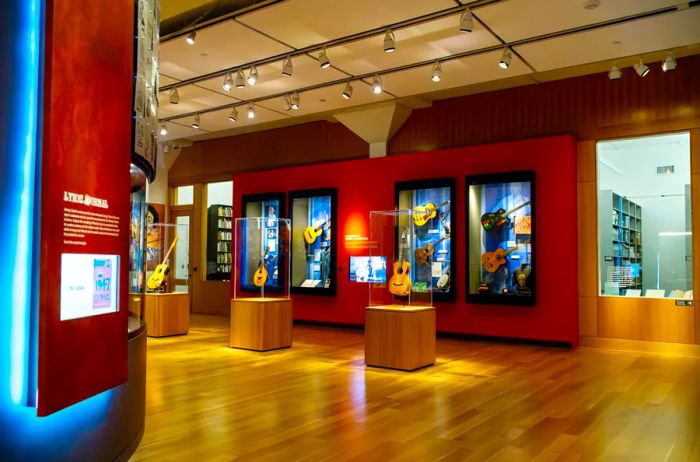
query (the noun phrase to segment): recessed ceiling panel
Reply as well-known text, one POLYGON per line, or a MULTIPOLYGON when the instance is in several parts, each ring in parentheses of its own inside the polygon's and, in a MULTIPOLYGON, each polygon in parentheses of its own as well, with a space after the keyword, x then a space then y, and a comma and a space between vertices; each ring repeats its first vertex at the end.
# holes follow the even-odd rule
POLYGON ((187 113, 194 112, 218 106, 235 103, 237 100, 231 97, 217 93, 207 89, 194 85, 188 85, 178 88, 178 91, 180 99, 178 104, 171 104, 169 101, 169 92, 165 91, 159 93, 159 117, 164 118, 187 113))
POLYGON ((496 45, 501 43, 491 34, 475 22, 473 33, 464 33, 459 30, 459 15, 453 15, 442 19, 425 23, 409 28, 401 29, 394 31, 396 47, 396 51, 389 53, 384 52, 383 44, 384 36, 381 35, 327 49, 328 57, 335 66, 354 75, 359 75, 418 62, 440 58, 458 53, 496 45))
POLYGON ((201 30, 197 32, 195 44, 190 46, 183 37, 168 41, 160 45, 160 72, 173 78, 183 80, 221 70, 290 51, 291 49, 270 38, 264 36, 236 22, 231 20, 201 30))
POLYGON ((530 69, 519 59, 514 55, 510 66, 505 70, 500 68, 498 64, 501 56, 501 51, 496 51, 472 56, 466 58, 447 61, 441 63, 441 79, 438 83, 431 80, 433 66, 426 66, 388 74, 382 76, 383 88, 398 97, 404 97, 469 85, 489 81, 497 80, 531 73, 530 69))
POLYGON ((622 24, 514 47, 537 71, 544 71, 617 58, 673 48, 700 42, 700 8, 689 9, 622 24))
POLYGON ((508 42, 596 23, 679 4, 679 0, 602 0, 597 8, 589 10, 583 7, 584 0, 519 0, 498 2, 475 10, 475 15, 486 23, 495 33, 508 42))
POLYGON ((415 17, 457 6, 453 0, 352 0, 290 0, 241 16, 238 20, 295 48, 301 48, 391 24, 415 17))

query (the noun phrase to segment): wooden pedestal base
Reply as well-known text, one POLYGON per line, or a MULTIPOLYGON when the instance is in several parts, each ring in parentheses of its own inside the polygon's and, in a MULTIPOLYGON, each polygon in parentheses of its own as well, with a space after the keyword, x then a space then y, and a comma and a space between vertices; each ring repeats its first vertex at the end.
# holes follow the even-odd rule
POLYGON ((190 302, 189 293, 177 292, 171 293, 149 293, 145 294, 145 299, 144 316, 147 327, 147 335, 150 337, 160 337, 187 334, 189 329, 189 310, 190 302))
POLYGON ((292 299, 261 298, 231 299, 231 318, 230 347, 262 351, 288 347, 292 346, 292 299))
POLYGON ((435 364, 435 356, 436 330, 435 323, 435 307, 404 307, 396 305, 370 307, 366 309, 365 336, 365 361, 368 366, 373 366, 410 371, 435 364))

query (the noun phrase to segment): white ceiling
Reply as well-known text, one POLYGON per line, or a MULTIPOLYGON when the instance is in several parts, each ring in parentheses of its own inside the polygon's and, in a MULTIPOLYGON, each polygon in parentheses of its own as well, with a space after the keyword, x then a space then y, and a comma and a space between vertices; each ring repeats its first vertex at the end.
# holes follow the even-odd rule
POLYGON ((354 107, 395 99, 410 107, 422 107, 436 99, 478 91, 482 88, 494 89, 549 80, 553 74, 567 76, 603 71, 613 63, 629 65, 641 56, 659 60, 670 49, 678 56, 700 53, 700 7, 694 7, 551 38, 533 41, 529 39, 565 30, 598 24, 675 5, 679 0, 602 0, 599 8, 588 10, 582 7, 583 0, 502 0, 473 10, 476 17, 473 33, 459 32, 459 12, 403 28, 395 28, 396 53, 383 52, 384 28, 395 23, 457 7, 459 2, 452 0, 287 0, 197 31, 196 45, 188 45, 182 37, 160 44, 160 87, 264 60, 270 61, 258 66, 259 78, 257 85, 225 92, 222 87, 223 77, 216 77, 179 86, 180 104, 169 104, 167 91, 160 92, 160 118, 167 118, 168 135, 162 140, 205 139, 319 119, 333 120, 333 114, 354 107), (320 46, 293 58, 293 76, 282 75, 282 59, 287 53, 376 29, 377 34, 326 47, 332 68, 322 70, 317 62, 320 46), (297 111, 286 111, 282 95, 300 89, 301 108, 297 111), (502 44, 513 44, 513 62, 506 71, 498 66, 502 44), (381 74, 385 92, 374 95, 369 84, 371 77, 359 79, 375 73, 381 74), (442 63, 442 80, 437 83, 430 80, 432 64, 438 58, 442 63), (352 78, 353 96, 349 101, 340 97, 344 81, 352 78), (245 110, 250 99, 258 100, 255 120, 246 119, 245 110), (202 111, 200 129, 191 128, 191 113, 202 111), (226 118, 233 106, 237 106, 240 114, 235 125, 226 118))

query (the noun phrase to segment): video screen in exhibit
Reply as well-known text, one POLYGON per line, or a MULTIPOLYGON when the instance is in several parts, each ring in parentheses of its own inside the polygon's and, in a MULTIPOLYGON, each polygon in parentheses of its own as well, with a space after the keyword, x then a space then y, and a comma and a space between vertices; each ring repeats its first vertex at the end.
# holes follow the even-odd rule
POLYGON ((60 320, 67 320, 94 316, 118 311, 118 280, 119 272, 117 255, 83 254, 66 253, 61 255, 61 269, 60 320))
POLYGON ((386 257, 350 256, 349 273, 349 280, 352 282, 361 282, 386 283, 387 265, 386 257))
POLYGON ((467 238, 468 260, 468 282, 467 301, 504 304, 533 305, 535 302, 534 223, 534 174, 530 172, 510 172, 506 173, 467 177, 467 209, 468 233, 467 238))

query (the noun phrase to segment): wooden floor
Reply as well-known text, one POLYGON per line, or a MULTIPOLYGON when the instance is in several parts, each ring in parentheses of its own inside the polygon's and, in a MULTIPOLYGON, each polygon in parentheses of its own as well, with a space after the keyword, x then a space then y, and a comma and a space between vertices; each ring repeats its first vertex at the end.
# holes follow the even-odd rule
POLYGON ((700 359, 694 358, 605 351, 583 348, 571 350, 438 339, 436 366, 411 373, 368 368, 363 364, 363 334, 359 331, 304 326, 295 328, 293 348, 261 353, 228 348, 228 318, 194 315, 188 336, 148 340, 147 414, 145 436, 132 460, 183 460, 200 462, 238 460, 263 461, 399 461, 584 461, 607 460, 634 461, 700 461, 700 359))

